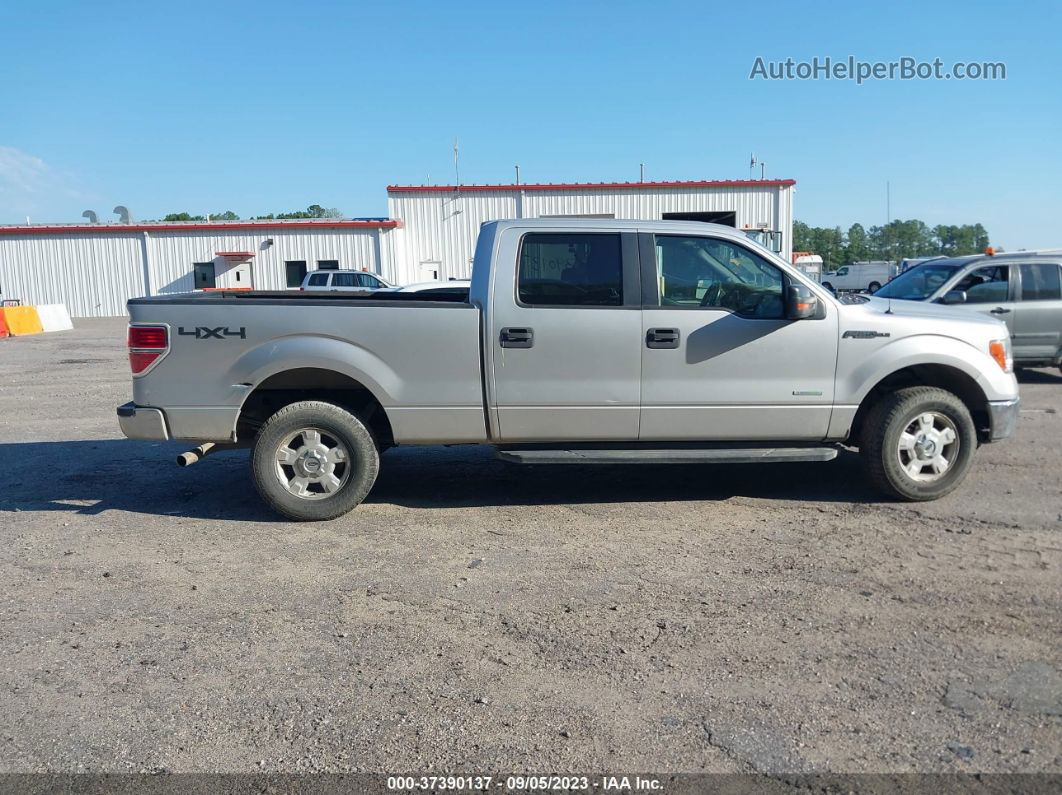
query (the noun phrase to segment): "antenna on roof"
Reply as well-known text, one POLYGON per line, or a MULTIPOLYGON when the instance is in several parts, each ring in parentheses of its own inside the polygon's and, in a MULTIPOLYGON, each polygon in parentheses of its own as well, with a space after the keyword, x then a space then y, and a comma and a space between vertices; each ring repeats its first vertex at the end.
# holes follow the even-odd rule
POLYGON ((645 164, 640 162, 640 175, 639 182, 644 183, 645 179, 645 164))
POLYGON ((460 186, 459 165, 459 142, 457 137, 455 137, 453 146, 455 173, 455 189, 459 190, 460 186))
POLYGON ((515 171, 516 175, 515 184, 518 185, 520 184, 520 168, 519 164, 515 164, 515 171))

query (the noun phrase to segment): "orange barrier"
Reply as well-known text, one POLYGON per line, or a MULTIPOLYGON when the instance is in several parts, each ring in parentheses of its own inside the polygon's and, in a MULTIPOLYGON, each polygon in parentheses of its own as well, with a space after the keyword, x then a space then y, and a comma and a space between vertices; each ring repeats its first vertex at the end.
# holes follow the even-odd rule
POLYGON ((4 338, 9 336, 9 334, 6 323, 4 317, 4 310, 0 308, 0 338, 4 338))
POLYGON ((43 332, 43 327, 35 306, 20 306, 18 307, 6 307, 1 310, 9 333, 14 336, 21 336, 39 333, 43 332))

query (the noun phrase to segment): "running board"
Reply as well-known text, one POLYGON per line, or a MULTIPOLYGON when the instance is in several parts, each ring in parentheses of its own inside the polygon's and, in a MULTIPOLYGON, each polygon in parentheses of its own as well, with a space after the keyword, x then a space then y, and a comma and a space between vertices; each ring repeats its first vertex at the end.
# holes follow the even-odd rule
POLYGON ((838 452, 836 447, 810 446, 797 447, 752 448, 748 447, 723 448, 661 449, 525 449, 513 450, 501 449, 496 452, 501 460, 521 464, 685 464, 708 463, 737 464, 782 462, 824 462, 836 459, 838 452))

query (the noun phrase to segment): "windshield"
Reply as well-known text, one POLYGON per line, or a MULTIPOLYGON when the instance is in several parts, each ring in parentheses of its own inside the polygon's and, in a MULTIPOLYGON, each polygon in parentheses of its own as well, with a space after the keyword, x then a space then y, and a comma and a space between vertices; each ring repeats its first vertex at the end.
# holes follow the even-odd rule
POLYGON ((909 300, 925 300, 934 293, 957 272, 961 266, 956 264, 939 264, 930 262, 918 265, 897 276, 882 287, 875 293, 875 297, 909 300))

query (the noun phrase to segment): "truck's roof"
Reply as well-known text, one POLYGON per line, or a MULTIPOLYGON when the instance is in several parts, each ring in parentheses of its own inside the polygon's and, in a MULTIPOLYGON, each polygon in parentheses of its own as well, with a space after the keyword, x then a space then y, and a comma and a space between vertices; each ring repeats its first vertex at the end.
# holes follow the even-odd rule
POLYGON ((499 229, 516 227, 521 228, 568 228, 614 230, 628 230, 633 228, 646 231, 690 231, 703 233, 707 229, 711 231, 730 235, 741 234, 745 231, 731 226, 697 221, 671 220, 571 218, 524 218, 500 220, 488 222, 483 226, 491 224, 497 225, 499 229))

